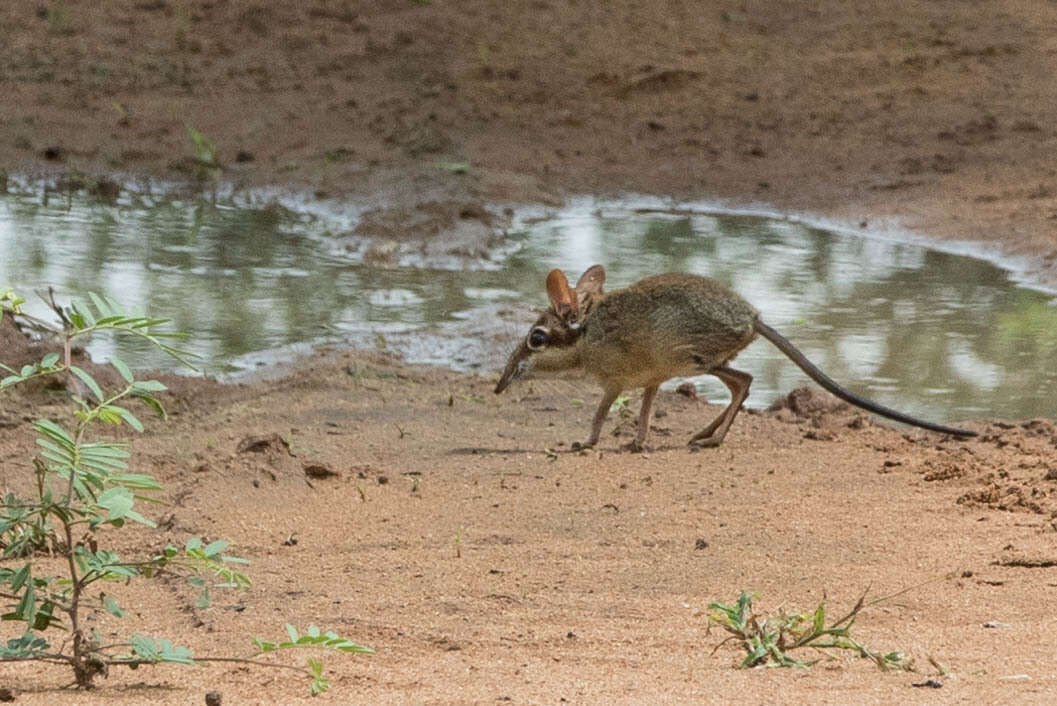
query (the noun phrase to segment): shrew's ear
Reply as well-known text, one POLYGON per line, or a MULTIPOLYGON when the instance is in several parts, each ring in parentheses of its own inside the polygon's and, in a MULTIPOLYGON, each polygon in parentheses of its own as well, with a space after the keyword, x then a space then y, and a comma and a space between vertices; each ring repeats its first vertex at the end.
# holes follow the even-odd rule
POLYGON ((581 298, 585 295, 599 295, 603 294, 603 287, 606 275, 604 266, 596 264, 586 270, 579 279, 575 288, 577 293, 581 298))
POLYGON ((556 314, 567 323, 576 323, 579 319, 579 303, 577 295, 569 286, 566 276, 559 269, 554 269, 548 275, 546 281, 546 287, 551 306, 556 314))
POLYGON ((586 270, 579 279, 575 288, 581 314, 585 316, 589 313, 596 301, 603 296, 603 287, 606 275, 604 267, 596 264, 586 270))

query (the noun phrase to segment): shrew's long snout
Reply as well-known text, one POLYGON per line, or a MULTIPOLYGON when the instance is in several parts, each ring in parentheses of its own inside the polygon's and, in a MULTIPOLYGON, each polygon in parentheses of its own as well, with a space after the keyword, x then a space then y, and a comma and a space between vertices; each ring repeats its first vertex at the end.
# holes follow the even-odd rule
POLYGON ((511 354, 500 378, 494 390, 494 394, 500 394, 515 380, 521 377, 530 366, 530 362, 529 357, 531 352, 524 340, 511 354))

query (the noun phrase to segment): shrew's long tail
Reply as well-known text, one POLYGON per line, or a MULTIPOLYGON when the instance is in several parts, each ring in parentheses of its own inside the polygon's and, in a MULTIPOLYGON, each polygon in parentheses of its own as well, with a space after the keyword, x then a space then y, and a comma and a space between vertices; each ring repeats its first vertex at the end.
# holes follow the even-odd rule
POLYGON ((872 401, 851 393, 825 374, 788 340, 775 330, 757 319, 755 323, 755 330, 774 345, 802 369, 806 374, 827 391, 841 399, 856 406, 884 417, 900 422, 936 432, 964 437, 978 436, 976 432, 927 422, 889 408, 872 401))

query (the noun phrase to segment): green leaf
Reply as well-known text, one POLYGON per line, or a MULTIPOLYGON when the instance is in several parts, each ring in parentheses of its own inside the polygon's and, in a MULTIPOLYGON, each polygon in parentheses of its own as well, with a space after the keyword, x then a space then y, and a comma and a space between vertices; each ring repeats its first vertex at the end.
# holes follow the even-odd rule
POLYGON ((100 453, 98 449, 85 449, 81 448, 80 466, 83 468, 96 470, 106 475, 114 472, 127 470, 127 464, 122 458, 104 452, 100 453))
POLYGON ((33 582, 26 582, 22 596, 14 612, 15 619, 21 620, 31 624, 34 620, 36 604, 36 598, 33 582))
POLYGON ((91 375, 79 367, 71 365, 69 369, 75 375, 85 384, 97 399, 97 400, 101 402, 105 399, 103 393, 100 387, 92 377, 91 375))
POLYGON ((299 636, 297 630, 291 625, 287 623, 286 628, 289 640, 278 644, 255 638, 255 644, 262 653, 283 649, 306 648, 314 648, 329 649, 344 652, 374 654, 374 649, 362 646, 338 635, 332 631, 322 633, 318 627, 311 624, 307 630, 307 634, 299 636))
POLYGON ((113 366, 127 383, 133 383, 133 376, 131 371, 127 365, 121 360, 115 357, 110 360, 111 365, 113 366))
POLYGON ((89 444, 83 444, 81 447, 82 454, 102 458, 125 459, 130 458, 131 454, 127 449, 128 445, 121 442, 94 442, 89 444))
POLYGON ((124 315, 124 310, 121 304, 113 298, 108 296, 104 294, 102 298, 106 302, 110 309, 114 314, 120 314, 124 315))
POLYGON ((157 527, 156 523, 148 519, 139 513, 133 510, 127 511, 125 516, 129 519, 145 526, 152 528, 157 527))
MULTIPOLYGON (((72 456, 54 451, 48 450, 44 450, 41 455, 44 459, 52 464, 51 470, 59 472, 65 470, 68 478, 68 471, 74 467, 75 460, 72 456)), ((49 441, 41 439, 37 439, 37 444, 44 447, 49 441)))
POLYGON ((12 592, 18 592, 26 582, 30 575, 31 564, 27 563, 12 576, 9 582, 12 592))
POLYGON ((39 367, 46 368, 50 368, 54 366, 58 361, 61 356, 57 353, 49 353, 43 357, 39 367))
POLYGON ((124 617, 125 613, 114 598, 108 594, 103 593, 102 596, 102 601, 104 609, 109 613, 117 617, 124 617))
POLYGON ((110 520, 114 520, 122 518, 128 515, 134 504, 134 498, 132 492, 127 488, 120 486, 112 487, 103 492, 96 500, 96 504, 100 507, 108 511, 110 520))
POLYGON ((187 540, 185 547, 185 552, 190 553, 201 549, 202 540, 197 537, 192 537, 187 540))
POLYGON ((199 590, 199 595, 195 605, 199 609, 207 609, 211 604, 211 597, 208 584, 201 576, 192 576, 187 579, 190 584, 199 590))
POLYGON ((100 406, 97 410, 97 418, 100 422, 115 426, 122 424, 123 418, 117 409, 112 406, 108 405, 106 406, 100 406))
POLYGON ((313 679, 310 689, 312 695, 315 696, 328 690, 330 686, 329 680, 322 675, 323 665, 321 661, 309 657, 306 661, 312 675, 313 679))
POLYGON ((115 405, 112 408, 117 411, 125 422, 136 431, 142 433, 144 430, 144 426, 140 421, 133 413, 126 409, 115 405))
POLYGON ((191 650, 185 647, 174 646, 172 642, 164 638, 157 642, 149 637, 133 633, 129 640, 132 647, 133 655, 147 661, 154 662, 173 662, 187 664, 193 664, 194 662, 191 650))
POLYGON ((5 646, 0 646, 0 659, 12 659, 21 660, 32 659, 50 650, 50 646, 46 640, 34 634, 31 630, 27 630, 21 637, 9 639, 5 646))
POLYGON ((110 308, 95 292, 88 292, 89 297, 99 313, 103 317, 114 317, 115 313, 110 308))
POLYGON ((125 318, 121 316, 109 316, 98 319, 95 323, 95 327, 100 328, 119 328, 121 323, 125 318))
POLYGON ((163 638, 160 640, 161 652, 163 661, 189 664, 193 664, 192 651, 188 648, 180 646, 176 646, 167 639, 163 638))
POLYGON ((274 651, 278 649, 278 645, 273 642, 268 642, 256 637, 253 642, 254 644, 262 654, 274 651))
POLYGON ((123 471, 127 469, 127 464, 118 461, 104 460, 98 460, 94 458, 82 457, 77 467, 77 471, 89 482, 93 485, 101 488, 101 484, 105 482, 108 476, 115 471, 123 471))
POLYGON ((134 490, 161 490, 162 486, 153 476, 146 474, 126 473, 128 474, 115 474, 110 477, 109 481, 114 484, 118 484, 134 490))
POLYGON ((167 419, 167 415, 161 403, 149 393, 137 390, 133 390, 132 395, 142 401, 152 409, 157 415, 163 419, 167 419))
POLYGON ((223 540, 216 540, 208 545, 203 551, 206 557, 210 558, 214 558, 230 545, 230 542, 223 540))
POLYGON ((221 562, 232 563, 247 564, 251 563, 250 560, 244 558, 227 555, 221 555, 219 558, 221 562))
MULTIPOLYGON (((95 318, 87 305, 84 301, 77 299, 71 300, 71 306, 74 311, 83 320, 83 325, 78 326, 78 328, 87 328, 95 325, 95 318)), ((70 319, 73 319, 72 314, 70 319)))
POLYGON ((814 622, 813 626, 815 634, 820 634, 825 628, 825 615, 824 602, 820 602, 814 614, 814 622))
POLYGON ((885 663, 897 666, 904 669, 909 663, 904 652, 898 651, 893 651, 895 652, 890 652, 884 655, 883 659, 885 663))
POLYGON ((149 328, 170 323, 170 319, 150 319, 146 317, 136 317, 136 322, 131 328, 149 328))
POLYGON ((133 382, 133 389, 138 391, 153 392, 160 392, 169 389, 162 383, 155 380, 142 380, 133 382))
POLYGON ((158 649, 153 639, 148 637, 137 634, 132 634, 129 639, 132 649, 133 654, 149 661, 159 661, 158 657, 158 649))
POLYGON ((59 627, 62 623, 53 616, 55 605, 51 602, 45 602, 37 611, 33 621, 29 627, 34 630, 45 630, 53 626, 59 627))
POLYGON ((438 163, 438 167, 446 171, 457 174, 466 174, 470 169, 470 163, 466 162, 444 162, 442 163, 438 163))

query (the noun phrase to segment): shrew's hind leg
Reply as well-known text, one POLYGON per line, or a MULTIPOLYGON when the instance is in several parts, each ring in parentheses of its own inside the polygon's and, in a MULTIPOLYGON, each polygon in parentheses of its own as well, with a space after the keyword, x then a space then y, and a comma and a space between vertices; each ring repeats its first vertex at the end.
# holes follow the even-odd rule
POLYGON ((643 451, 650 429, 651 415, 652 405, 659 388, 659 384, 647 385, 644 389, 644 393, 639 414, 637 435, 635 440, 626 445, 627 450, 635 452, 643 451))
POLYGON ((749 374, 724 365, 707 371, 721 380, 731 392, 732 398, 730 403, 706 428, 692 437, 689 444, 704 447, 716 447, 720 445, 747 396, 753 377, 749 374))

